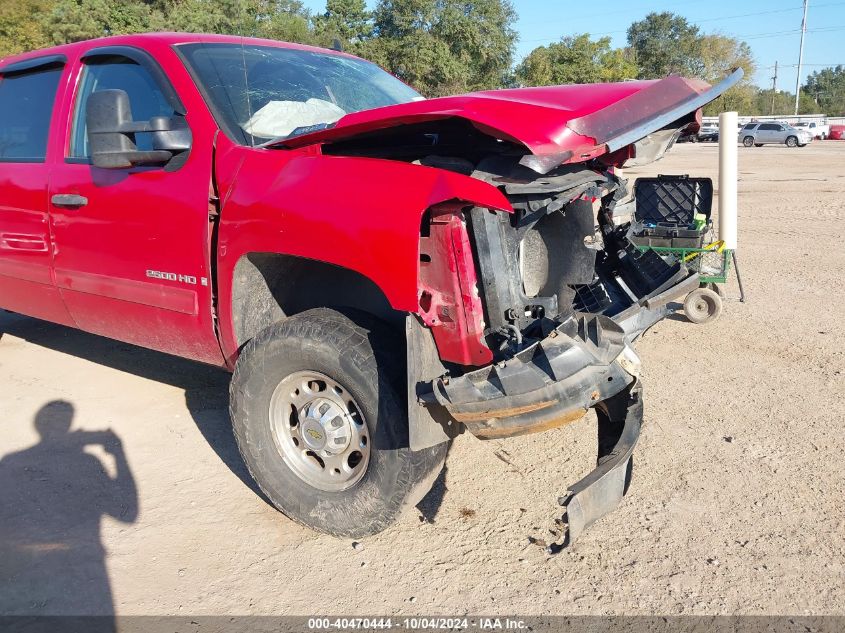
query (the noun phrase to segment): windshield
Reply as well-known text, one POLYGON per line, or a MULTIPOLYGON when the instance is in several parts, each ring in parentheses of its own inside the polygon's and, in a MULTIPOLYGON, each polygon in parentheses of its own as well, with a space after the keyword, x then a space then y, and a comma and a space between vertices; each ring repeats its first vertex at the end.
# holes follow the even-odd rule
POLYGON ((261 144, 270 140, 292 136, 330 125, 348 113, 418 100, 423 98, 412 89, 374 64, 363 60, 334 54, 250 44, 183 44, 179 49, 198 83, 219 123, 233 139, 247 145, 261 144))

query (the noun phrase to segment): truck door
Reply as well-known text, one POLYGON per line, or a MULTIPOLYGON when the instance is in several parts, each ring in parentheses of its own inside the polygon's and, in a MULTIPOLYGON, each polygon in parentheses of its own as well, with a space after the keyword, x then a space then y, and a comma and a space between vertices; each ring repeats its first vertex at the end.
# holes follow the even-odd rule
MULTIPOLYGON (((96 168, 91 162, 86 125, 86 103, 92 93, 102 90, 124 90, 128 95, 133 121, 147 121, 154 117, 186 113, 181 100, 156 60, 142 50, 124 46, 93 49, 80 59, 75 93, 67 107, 65 156, 54 169, 50 190, 51 210, 57 253, 54 261, 56 282, 71 315, 83 330, 216 365, 223 362, 215 331, 212 309, 212 285, 209 252, 209 195, 212 135, 193 134, 193 143, 187 159, 176 164, 113 169, 96 168)), ((137 133, 134 140, 139 150, 151 150, 151 134, 137 133)))
POLYGON ((54 127, 52 122, 58 87, 66 65, 66 58, 61 55, 51 55, 12 64, 0 69, 0 307, 24 314, 69 325, 71 321, 52 279, 51 266, 53 247, 48 219, 48 171, 47 154, 49 133, 54 127))

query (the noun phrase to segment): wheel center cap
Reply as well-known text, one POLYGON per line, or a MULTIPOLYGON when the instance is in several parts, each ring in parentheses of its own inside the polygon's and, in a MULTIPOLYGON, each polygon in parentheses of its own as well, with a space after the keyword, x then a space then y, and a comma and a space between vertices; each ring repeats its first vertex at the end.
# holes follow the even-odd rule
POLYGON ((310 449, 317 451, 321 450, 326 446, 327 438, 325 430, 318 420, 311 419, 306 419, 302 425, 302 435, 303 441, 307 444, 310 449))
POLYGON ((338 403, 326 398, 317 398, 309 403, 300 413, 301 419, 300 433, 304 442, 309 449, 324 455, 337 455, 346 450, 350 443, 351 433, 345 412, 338 403))

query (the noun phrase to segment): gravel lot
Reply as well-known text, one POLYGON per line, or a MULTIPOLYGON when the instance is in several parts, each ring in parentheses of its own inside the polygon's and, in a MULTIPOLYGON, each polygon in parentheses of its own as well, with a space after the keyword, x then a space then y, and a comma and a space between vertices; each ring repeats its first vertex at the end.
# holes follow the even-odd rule
MULTIPOLYGON (((238 457, 227 418, 226 373, 57 326, 5 313, 0 320, 0 469, 0 613, 237 614, 598 614, 845 613, 845 478, 843 474, 845 395, 845 293, 839 278, 845 266, 845 143, 828 141, 802 148, 740 148, 740 261, 749 302, 729 301, 716 324, 692 326, 680 314, 660 324, 638 344, 645 370, 646 425, 635 455, 634 482, 622 507, 591 528, 570 550, 550 559, 526 537, 548 538, 557 494, 591 468, 595 449, 595 417, 544 434, 484 443, 464 435, 455 442, 444 475, 421 506, 388 531, 358 545, 307 531, 273 510, 256 491, 238 457), (4 587, 2 567, 29 567, 35 590, 21 583, 4 587), (54 399, 68 402, 41 411, 53 432, 40 440, 33 423, 39 410, 54 399), (123 445, 126 467, 110 435, 98 433, 110 429, 123 445)), ((628 176, 680 173, 716 177, 716 145, 680 145, 663 160, 628 176)))

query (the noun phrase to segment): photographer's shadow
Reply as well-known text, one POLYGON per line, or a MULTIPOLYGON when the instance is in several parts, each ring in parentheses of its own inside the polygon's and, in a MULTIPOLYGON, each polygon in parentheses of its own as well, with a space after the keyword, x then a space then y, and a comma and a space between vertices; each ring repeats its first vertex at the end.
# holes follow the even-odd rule
POLYGON ((185 359, 109 339, 70 328, 18 315, 4 314, 0 309, 0 330, 39 346, 161 383, 174 386, 184 391, 186 406, 199 431, 224 464, 254 493, 267 503, 266 498, 252 479, 240 456, 232 431, 228 411, 228 394, 229 374, 224 370, 185 359))
POLYGON ((0 615, 83 614, 112 615, 114 610, 110 585, 105 565, 105 551, 101 541, 101 519, 105 514, 125 523, 134 523, 138 514, 138 497, 135 483, 118 437, 110 430, 95 432, 71 430, 75 408, 68 402, 54 400, 38 410, 34 423, 41 440, 32 447, 4 456, 0 461, 0 615), (98 447, 88 450, 103 451, 113 458, 108 470, 99 458, 86 451, 86 447, 98 447))

